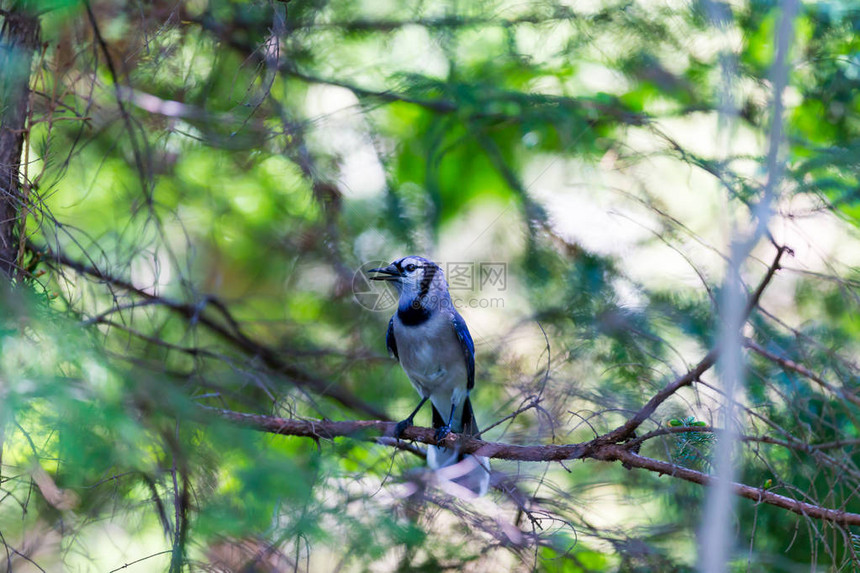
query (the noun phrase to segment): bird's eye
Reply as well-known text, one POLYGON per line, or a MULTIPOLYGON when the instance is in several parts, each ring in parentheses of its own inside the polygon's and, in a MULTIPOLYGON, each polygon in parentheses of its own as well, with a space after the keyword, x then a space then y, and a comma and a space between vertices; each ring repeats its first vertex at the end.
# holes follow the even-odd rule
POLYGON ((418 267, 414 264, 409 263, 406 267, 405 267, 408 272, 412 272, 416 270, 417 268, 418 267))

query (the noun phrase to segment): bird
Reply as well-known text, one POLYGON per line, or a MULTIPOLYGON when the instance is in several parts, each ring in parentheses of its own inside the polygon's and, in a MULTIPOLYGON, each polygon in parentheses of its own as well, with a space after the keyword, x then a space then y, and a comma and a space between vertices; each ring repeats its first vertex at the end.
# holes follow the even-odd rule
MULTIPOLYGON (((451 432, 474 435, 479 432, 470 398, 475 379, 475 352, 474 343, 465 321, 454 306, 443 271, 435 262, 419 256, 405 256, 384 267, 370 269, 372 280, 384 281, 394 286, 399 296, 397 310, 389 321, 385 342, 389 351, 399 362, 421 399, 418 405, 407 418, 395 426, 395 437, 399 438, 413 422, 415 416, 427 401, 431 402, 436 441, 440 442, 451 432)), ((443 472, 451 476, 450 481, 462 486, 477 497, 487 492, 490 480, 489 460, 485 457, 461 454, 456 447, 428 446, 427 461, 431 469, 458 468, 443 472)))

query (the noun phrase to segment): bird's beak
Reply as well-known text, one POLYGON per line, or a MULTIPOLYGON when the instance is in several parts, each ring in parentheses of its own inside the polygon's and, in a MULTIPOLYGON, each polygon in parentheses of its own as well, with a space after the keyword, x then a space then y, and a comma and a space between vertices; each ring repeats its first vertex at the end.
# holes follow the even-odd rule
POLYGON ((378 273, 380 275, 368 277, 372 280, 393 281, 399 280, 402 275, 393 264, 387 267, 371 269, 366 272, 371 273, 378 273))

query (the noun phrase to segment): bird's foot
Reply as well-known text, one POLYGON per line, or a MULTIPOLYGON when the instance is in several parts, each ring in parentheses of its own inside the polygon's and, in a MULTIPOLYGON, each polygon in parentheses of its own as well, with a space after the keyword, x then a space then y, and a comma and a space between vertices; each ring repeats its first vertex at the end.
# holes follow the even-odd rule
POLYGON ((435 435, 435 439, 437 443, 443 441, 451 432, 451 425, 444 425, 446 426, 441 426, 436 429, 435 435))
POLYGON ((413 425, 413 421, 411 417, 401 421, 396 424, 394 432, 394 437, 399 440, 407 428, 413 425))

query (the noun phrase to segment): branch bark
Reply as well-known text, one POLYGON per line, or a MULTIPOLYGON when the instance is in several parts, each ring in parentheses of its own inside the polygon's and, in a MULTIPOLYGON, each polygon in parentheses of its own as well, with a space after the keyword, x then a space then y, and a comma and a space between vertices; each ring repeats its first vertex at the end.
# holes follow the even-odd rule
POLYGON ((30 73, 33 55, 39 44, 39 33, 40 29, 38 17, 30 11, 29 2, 15 2, 9 10, 3 12, 3 23, 0 29, 0 271, 10 278, 14 275, 18 253, 20 215, 25 201, 21 186, 21 156, 25 139, 28 114, 30 73))
MULTIPOLYGON (((707 486, 714 485, 717 481, 714 476, 668 462, 636 454, 630 450, 630 444, 598 443, 600 438, 582 443, 562 445, 519 445, 485 441, 462 435, 450 434, 441 443, 451 446, 456 444, 463 453, 470 453, 496 459, 530 462, 545 462, 586 459, 623 463, 627 467, 633 467, 707 486)), ((350 421, 300 420, 205 408, 217 412, 222 419, 256 430, 274 434, 330 440, 339 437, 392 436, 396 423, 372 420, 350 421)), ((735 482, 730 485, 734 495, 784 509, 800 515, 845 526, 860 525, 860 514, 833 509, 793 499, 762 488, 735 482)), ((436 445, 435 429, 412 426, 405 430, 403 438, 430 445, 436 445)))

